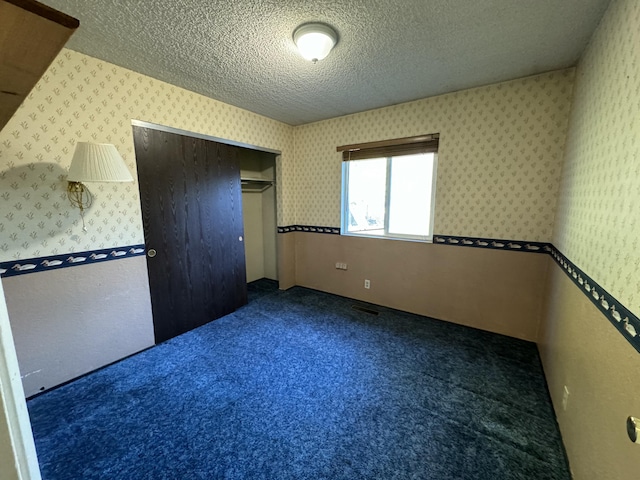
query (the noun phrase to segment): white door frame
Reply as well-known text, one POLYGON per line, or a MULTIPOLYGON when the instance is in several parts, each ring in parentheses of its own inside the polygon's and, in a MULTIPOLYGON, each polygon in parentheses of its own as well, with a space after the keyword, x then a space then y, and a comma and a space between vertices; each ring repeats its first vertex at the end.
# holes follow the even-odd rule
POLYGON ((9 480, 40 480, 41 476, 21 379, 3 288, 0 280, 0 459, 6 460, 0 463, 0 477, 9 480))

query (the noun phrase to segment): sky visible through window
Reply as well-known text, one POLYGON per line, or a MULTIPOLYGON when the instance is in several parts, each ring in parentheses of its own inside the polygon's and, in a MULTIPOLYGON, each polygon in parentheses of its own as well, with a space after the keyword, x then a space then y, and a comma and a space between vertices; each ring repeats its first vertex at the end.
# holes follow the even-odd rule
POLYGON ((349 232, 376 235, 429 236, 432 192, 434 155, 430 153, 395 157, 390 160, 386 158, 353 161, 349 162, 348 188, 349 216, 347 228, 349 232), (388 230, 385 230, 385 216, 388 216, 388 230))

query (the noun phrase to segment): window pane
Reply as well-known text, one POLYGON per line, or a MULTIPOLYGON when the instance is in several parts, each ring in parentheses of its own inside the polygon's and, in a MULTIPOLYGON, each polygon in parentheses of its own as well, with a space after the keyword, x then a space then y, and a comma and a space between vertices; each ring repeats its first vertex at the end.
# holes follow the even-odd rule
POLYGON ((381 159, 361 160, 348 162, 348 208, 349 216, 347 223, 347 232, 376 233, 384 234, 385 199, 386 181, 387 159, 381 159))
POLYGON ((432 190, 433 161, 434 154, 422 154, 393 157, 391 167, 389 222, 389 234, 395 234, 429 236, 432 190))

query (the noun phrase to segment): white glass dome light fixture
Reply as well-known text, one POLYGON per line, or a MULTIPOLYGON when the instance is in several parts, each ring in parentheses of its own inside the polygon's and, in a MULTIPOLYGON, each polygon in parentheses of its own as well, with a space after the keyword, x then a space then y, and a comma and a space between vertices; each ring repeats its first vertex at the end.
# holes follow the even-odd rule
POLYGON ((337 34, 334 29, 327 25, 320 23, 308 23, 300 26, 293 32, 293 40, 301 54, 304 58, 314 63, 325 58, 336 44, 338 39, 337 34))

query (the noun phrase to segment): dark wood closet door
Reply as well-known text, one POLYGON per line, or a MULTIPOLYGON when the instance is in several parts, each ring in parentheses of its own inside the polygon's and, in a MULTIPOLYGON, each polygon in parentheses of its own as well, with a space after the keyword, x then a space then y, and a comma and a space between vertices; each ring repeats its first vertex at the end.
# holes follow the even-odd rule
POLYGON ((141 201, 156 344, 232 312, 247 302, 246 278, 239 164, 236 154, 236 147, 187 136, 134 126, 134 139, 141 201))

